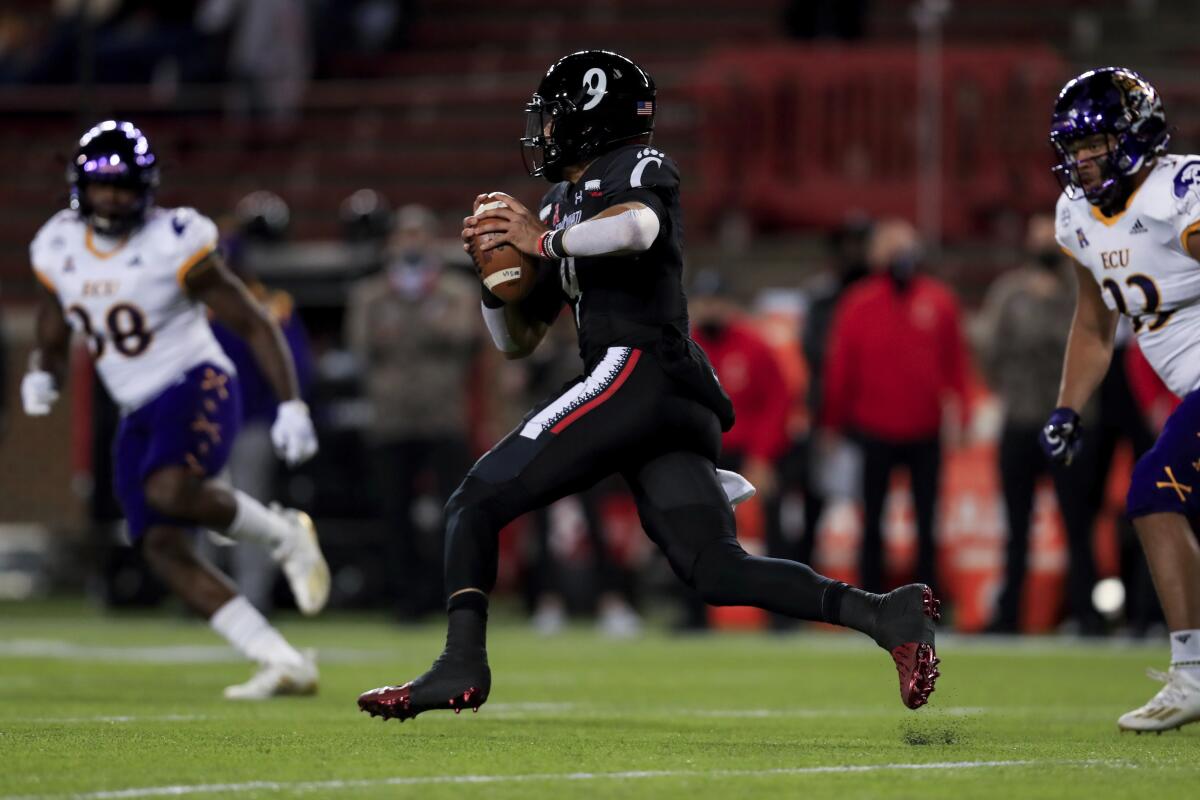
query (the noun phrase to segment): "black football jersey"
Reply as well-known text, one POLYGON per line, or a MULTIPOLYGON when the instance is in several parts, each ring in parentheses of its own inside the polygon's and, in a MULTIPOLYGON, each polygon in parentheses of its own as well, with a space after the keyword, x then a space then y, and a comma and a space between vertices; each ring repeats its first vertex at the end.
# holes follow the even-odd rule
POLYGON ((679 192, 679 173, 676 164, 662 152, 647 145, 624 145, 597 158, 576 183, 557 183, 544 197, 538 213, 545 225, 558 229, 587 220, 615 204, 632 201, 641 202, 657 214, 661 227, 651 248, 641 253, 570 258, 542 263, 536 286, 525 302, 527 313, 551 323, 565 302, 571 307, 577 327, 581 358, 589 366, 611 346, 646 346, 660 338, 664 326, 670 326, 685 334, 688 328, 686 302, 682 286, 682 217, 679 192))

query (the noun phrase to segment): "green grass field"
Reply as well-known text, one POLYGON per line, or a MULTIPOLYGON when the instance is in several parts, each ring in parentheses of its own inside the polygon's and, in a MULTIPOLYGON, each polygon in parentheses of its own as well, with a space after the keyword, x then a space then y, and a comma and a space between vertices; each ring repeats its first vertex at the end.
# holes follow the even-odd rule
POLYGON ((363 689, 416 676, 439 650, 443 631, 437 626, 401 630, 376 618, 332 615, 314 623, 286 617, 280 627, 297 645, 321 648, 322 685, 319 697, 237 705, 220 699, 222 687, 251 673, 203 624, 167 615, 104 618, 75 605, 0 606, 0 798, 285 797, 555 798, 600 797, 706 798, 849 797, 1184 797, 1200 775, 1200 725, 1160 736, 1118 735, 1115 718, 1148 698, 1157 686, 1143 677, 1144 666, 1165 667, 1166 643, 1135 647, 1121 642, 1092 645, 1046 640, 1003 642, 947 638, 940 647, 944 674, 929 706, 915 713, 901 707, 888 655, 856 637, 815 633, 776 637, 743 633, 677 639, 657 632, 631 642, 608 642, 584 628, 553 640, 541 640, 517 624, 497 625, 490 645, 494 681, 491 701, 476 715, 429 714, 403 724, 373 720, 357 711, 354 698, 363 689))

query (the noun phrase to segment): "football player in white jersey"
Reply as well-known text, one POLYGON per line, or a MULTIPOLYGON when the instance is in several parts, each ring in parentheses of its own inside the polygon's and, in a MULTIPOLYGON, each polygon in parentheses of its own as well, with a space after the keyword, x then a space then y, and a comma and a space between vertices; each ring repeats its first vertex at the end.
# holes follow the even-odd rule
POLYGON ((1162 101, 1154 88, 1137 73, 1120 67, 1088 71, 1066 84, 1055 103, 1050 138, 1060 161, 1055 170, 1065 190, 1057 203, 1057 241, 1075 261, 1079 292, 1064 364, 1058 404, 1040 437, 1048 456, 1068 465, 1083 436, 1078 412, 1108 371, 1119 314, 1129 316, 1143 353, 1167 386, 1184 400, 1165 425, 1154 447, 1137 462, 1131 477, 1126 507, 1143 547, 1170 632, 1171 656, 1169 673, 1150 672, 1166 684, 1148 703, 1118 718, 1120 730, 1162 732, 1200 719, 1200 547, 1188 520, 1200 511, 1200 202, 1200 157, 1166 154, 1169 137, 1162 101))
POLYGON ((24 410, 33 417, 48 414, 62 386, 72 331, 86 337, 98 374, 123 414, 114 449, 115 489, 127 518, 130 536, 163 581, 237 650, 260 665, 253 679, 224 691, 229 699, 260 699, 279 694, 310 694, 316 690, 317 670, 312 656, 295 650, 221 573, 196 555, 189 534, 203 527, 270 548, 286 574, 300 610, 311 615, 327 602, 330 579, 312 521, 300 511, 270 508, 214 479, 224 465, 240 420, 240 399, 235 372, 208 325, 205 307, 248 342, 280 402, 271 437, 279 455, 293 466, 313 456, 318 444, 306 405, 300 400, 290 355, 278 329, 225 266, 216 250, 217 232, 213 222, 190 208, 165 209, 153 204, 159 169, 147 138, 130 122, 104 121, 84 134, 68 168, 72 204, 45 223, 30 245, 32 267, 42 289, 36 324, 37 348, 21 387, 24 410))

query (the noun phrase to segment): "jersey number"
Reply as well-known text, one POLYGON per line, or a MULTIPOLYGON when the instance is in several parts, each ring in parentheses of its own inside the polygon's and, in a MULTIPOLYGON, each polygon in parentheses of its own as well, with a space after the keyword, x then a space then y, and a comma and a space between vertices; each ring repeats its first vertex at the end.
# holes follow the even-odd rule
POLYGON ((577 325, 579 321, 579 299, 582 293, 579 286, 574 257, 566 257, 560 263, 560 278, 563 291, 572 305, 577 325))
POLYGON ((136 357, 147 349, 152 339, 152 334, 146 327, 146 318, 142 311, 132 304, 120 303, 111 307, 105 315, 105 323, 106 331, 97 332, 93 327, 90 317, 85 309, 75 304, 68 308, 67 313, 75 317, 88 340, 90 350, 94 358, 98 360, 105 354, 107 340, 111 340, 116 350, 126 357, 136 357))
MULTIPOLYGON (((1125 285, 1141 292, 1145 300, 1142 314, 1131 316, 1134 333, 1140 333, 1144 326, 1147 331, 1156 331, 1165 326, 1175 311, 1158 311, 1161 298, 1155 282, 1146 275, 1136 274, 1126 278, 1125 285), (1154 316, 1147 322, 1146 317, 1154 316)), ((1119 284, 1113 278, 1106 278, 1101 285, 1109 292, 1118 311, 1123 315, 1129 315, 1128 307, 1119 284)))

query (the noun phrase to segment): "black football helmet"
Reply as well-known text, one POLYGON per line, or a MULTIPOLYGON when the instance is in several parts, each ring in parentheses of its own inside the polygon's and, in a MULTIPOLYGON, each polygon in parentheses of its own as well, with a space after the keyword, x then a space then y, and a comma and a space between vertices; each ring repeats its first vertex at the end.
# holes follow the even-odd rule
POLYGON ((590 160, 613 146, 637 137, 651 135, 654 129, 656 87, 651 76, 630 59, 613 52, 602 50, 586 50, 565 56, 549 68, 526 107, 526 131, 521 140, 523 158, 530 175, 543 177, 552 182, 562 181, 564 167, 590 160))
POLYGON ((147 138, 131 122, 108 120, 100 123, 85 133, 80 139, 73 157, 67 167, 66 176, 70 189, 70 207, 75 210, 99 233, 111 236, 122 235, 141 224, 159 181, 157 158, 147 138), (86 187, 92 183, 105 183, 133 189, 139 197, 134 207, 119 215, 98 216, 86 197, 86 187))

